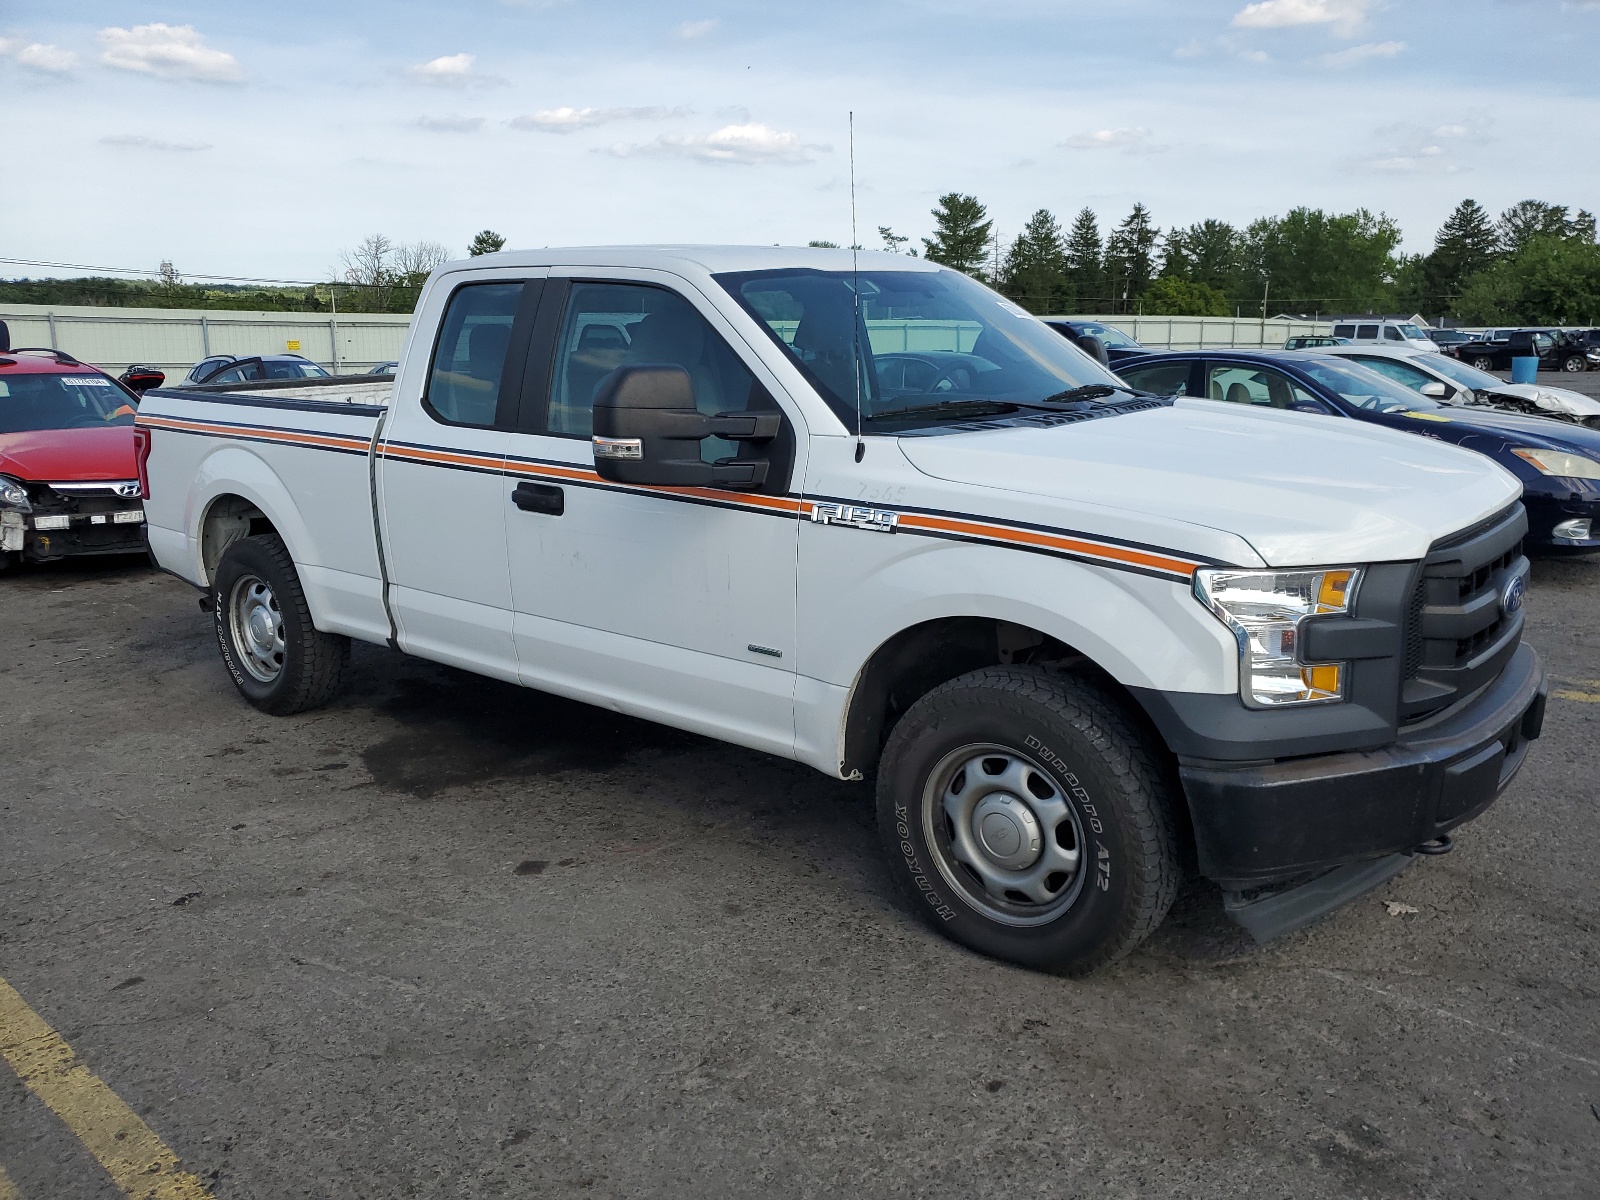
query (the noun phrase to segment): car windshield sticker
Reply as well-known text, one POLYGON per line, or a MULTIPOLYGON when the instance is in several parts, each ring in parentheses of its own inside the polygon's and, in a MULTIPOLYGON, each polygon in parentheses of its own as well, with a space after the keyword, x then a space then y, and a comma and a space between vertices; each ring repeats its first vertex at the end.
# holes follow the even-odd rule
POLYGON ((1405 411, 1400 414, 1414 419, 1428 421, 1443 423, 1452 423, 1452 418, 1427 412, 1411 411, 1405 411))
POLYGON ((107 387, 113 386, 110 379, 100 376, 78 375, 68 375, 62 377, 68 382, 80 385, 107 387))

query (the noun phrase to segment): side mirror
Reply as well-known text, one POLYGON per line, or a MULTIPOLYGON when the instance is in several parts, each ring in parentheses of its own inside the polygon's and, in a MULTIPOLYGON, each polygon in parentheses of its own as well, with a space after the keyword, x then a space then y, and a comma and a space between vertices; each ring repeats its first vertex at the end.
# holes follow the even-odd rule
POLYGON ((689 372, 674 365, 636 365, 617 368, 600 382, 593 405, 593 449, 597 474, 608 481, 645 486, 755 488, 766 482, 767 461, 722 459, 708 464, 700 456, 700 441, 713 436, 739 441, 766 442, 780 433, 782 417, 777 413, 725 413, 709 417, 697 410, 689 372))
POLYGON ((1075 342, 1079 348, 1102 365, 1109 366, 1109 357, 1103 341, 1094 335, 1084 334, 1076 338, 1075 342))
POLYGON ((119 377, 119 381, 135 393, 142 395, 149 390, 161 386, 165 380, 165 374, 156 368, 139 365, 132 365, 119 377))
POLYGON ((1435 380, 1423 384, 1419 390, 1421 395, 1435 399, 1445 399, 1449 394, 1449 390, 1443 382, 1435 380))

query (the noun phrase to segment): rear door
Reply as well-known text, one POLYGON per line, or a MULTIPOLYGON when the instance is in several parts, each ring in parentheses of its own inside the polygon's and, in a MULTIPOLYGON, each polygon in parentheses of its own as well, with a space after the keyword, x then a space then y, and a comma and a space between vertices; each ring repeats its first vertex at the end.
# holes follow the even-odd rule
POLYGON ((376 472, 387 571, 399 645, 409 652, 515 682, 519 677, 511 628, 512 600, 505 545, 505 456, 510 429, 515 422, 529 340, 544 285, 543 269, 462 273, 453 287, 437 288, 416 323, 438 330, 433 347, 413 346, 397 375, 376 472))
MULTIPOLYGON (((689 371, 701 412, 773 410, 775 383, 716 312, 679 280, 652 272, 609 271, 561 278, 554 271, 537 322, 518 430, 510 435, 502 495, 521 678, 532 686, 632 711, 776 753, 792 754, 798 498, 788 496, 797 414, 784 412, 784 432, 768 452, 772 473, 760 492, 609 485, 593 471, 592 403, 596 386, 615 367, 636 363, 671 363, 689 371)), ((748 453, 735 444, 708 438, 701 451, 709 461, 748 453)))

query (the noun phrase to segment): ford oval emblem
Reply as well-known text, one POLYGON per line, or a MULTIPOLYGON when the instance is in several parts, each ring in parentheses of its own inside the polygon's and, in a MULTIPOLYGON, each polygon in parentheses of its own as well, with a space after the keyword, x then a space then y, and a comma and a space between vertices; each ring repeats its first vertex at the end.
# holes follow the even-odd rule
POLYGON ((1504 613, 1509 616, 1519 611, 1523 605, 1526 592, 1526 580, 1521 574, 1510 579, 1505 585, 1501 594, 1501 607, 1504 613))

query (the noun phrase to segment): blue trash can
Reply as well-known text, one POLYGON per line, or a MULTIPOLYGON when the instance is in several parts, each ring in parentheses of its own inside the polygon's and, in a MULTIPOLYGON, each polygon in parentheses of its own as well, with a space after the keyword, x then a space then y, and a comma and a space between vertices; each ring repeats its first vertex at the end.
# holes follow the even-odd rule
POLYGON ((1536 382, 1539 359, 1535 356, 1519 356, 1511 358, 1511 383, 1532 384, 1536 382))

